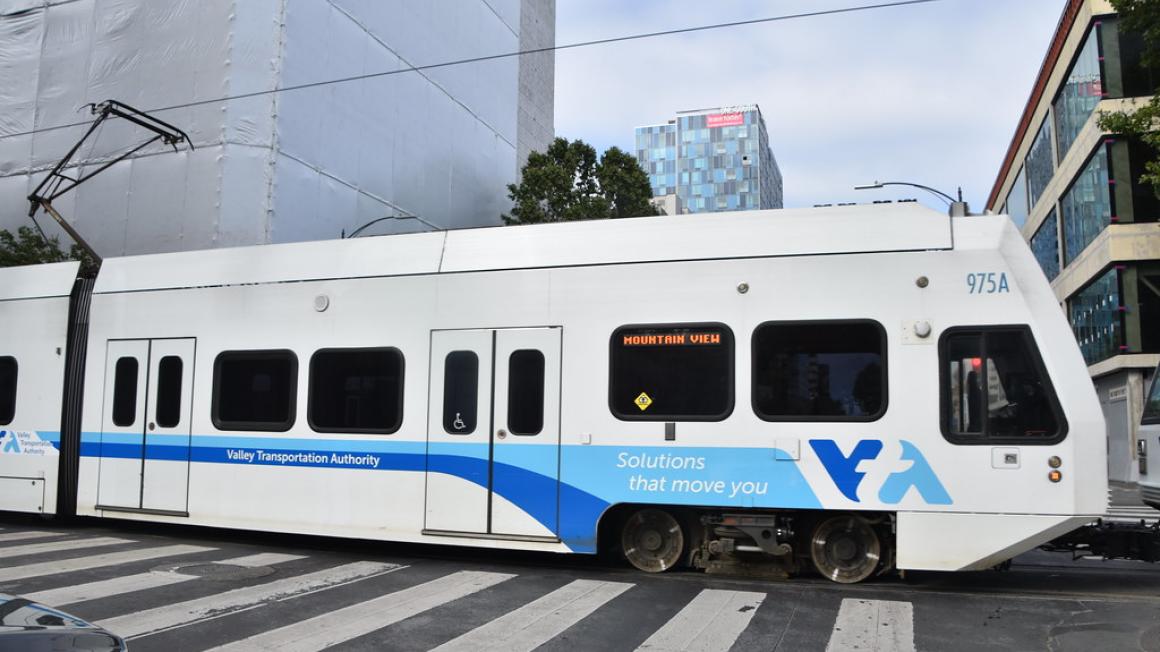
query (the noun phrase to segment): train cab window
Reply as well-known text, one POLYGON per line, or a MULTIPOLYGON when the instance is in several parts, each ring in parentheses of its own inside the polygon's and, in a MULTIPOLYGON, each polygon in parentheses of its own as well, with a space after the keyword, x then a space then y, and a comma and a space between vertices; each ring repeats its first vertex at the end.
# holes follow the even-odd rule
POLYGON ((0 360, 0 425, 7 425, 13 421, 15 413, 18 365, 16 359, 11 356, 2 356, 0 360))
POLYGON ((181 358, 177 356, 163 356, 158 365, 157 398, 155 421, 159 427, 168 428, 176 427, 180 423, 181 417, 183 363, 181 358))
POLYGON ((544 415, 545 359, 542 351, 531 349, 515 350, 509 357, 508 396, 508 428, 512 435, 530 436, 539 434, 543 428, 544 415))
POLYGON ((311 358, 308 420, 315 431, 375 434, 389 434, 397 431, 401 426, 403 410, 404 360, 402 353, 396 348, 377 348, 373 349, 328 349, 317 351, 311 358))
POLYGON ((465 435, 472 434, 476 428, 478 403, 479 359, 474 351, 453 351, 446 356, 444 366, 443 428, 448 434, 465 435))
POLYGON ((734 407, 734 343, 732 331, 723 324, 706 323, 678 325, 626 326, 615 330, 611 339, 609 397, 610 410, 618 419, 654 421, 719 421, 728 417, 734 407))
POLYGON ((128 427, 133 425, 137 418, 138 374, 139 369, 137 359, 132 357, 122 357, 115 363, 112 414, 112 422, 119 427, 128 427))
POLYGON ((257 350, 253 351, 230 351, 219 354, 214 364, 214 386, 212 398, 212 419, 218 430, 286 431, 292 427, 295 419, 297 380, 297 359, 293 352, 286 350, 257 350))
POLYGON ((949 441, 960 444, 987 444, 998 443, 1047 444, 1059 442, 1066 434, 1066 422, 1029 329, 1024 326, 958 328, 949 330, 940 338, 942 432, 949 441))
POLYGON ((754 331, 752 343, 752 402, 756 414, 765 421, 869 421, 878 419, 884 414, 887 402, 886 335, 880 323, 867 320, 846 321, 770 322, 759 325, 754 331))

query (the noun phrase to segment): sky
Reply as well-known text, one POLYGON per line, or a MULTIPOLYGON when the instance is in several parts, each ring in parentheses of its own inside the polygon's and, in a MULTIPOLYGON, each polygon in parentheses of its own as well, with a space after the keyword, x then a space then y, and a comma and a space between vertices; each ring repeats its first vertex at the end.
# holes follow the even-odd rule
MULTIPOLYGON (((758 103, 766 122, 772 150, 784 178, 784 203, 789 208, 819 204, 911 198, 943 211, 945 203, 921 190, 901 187, 856 191, 852 187, 877 181, 906 181, 933 187, 953 195, 960 186, 973 212, 982 212, 1067 0, 940 0, 931 3, 791 20, 557 51, 555 74, 555 133, 560 137, 585 140, 600 152, 613 145, 634 153, 634 127, 665 122, 682 110, 758 103)), ((556 45, 631 34, 880 3, 889 0, 663 0, 557 0, 556 45)))

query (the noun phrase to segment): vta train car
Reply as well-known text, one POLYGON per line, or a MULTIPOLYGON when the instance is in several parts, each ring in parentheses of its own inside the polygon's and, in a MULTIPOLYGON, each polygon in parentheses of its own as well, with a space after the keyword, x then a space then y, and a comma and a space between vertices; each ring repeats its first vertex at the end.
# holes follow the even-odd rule
POLYGON ((1145 399, 1143 412, 1137 440, 1137 454, 1139 469, 1139 490, 1144 503, 1160 511, 1160 466, 1160 429, 1160 367, 1153 373, 1149 392, 1145 399))
POLYGON ((910 203, 490 228, 108 259, 90 287, 67 265, 0 270, 0 486, 11 488, 4 509, 85 516, 385 540, 578 553, 617 549, 637 568, 658 572, 684 563, 710 569, 769 567, 789 573, 811 565, 834 581, 855 582, 892 568, 947 570, 988 568, 1089 521, 1106 510, 1106 458, 1103 417, 1073 336, 1041 270, 1013 225, 1004 216, 949 217, 910 203))

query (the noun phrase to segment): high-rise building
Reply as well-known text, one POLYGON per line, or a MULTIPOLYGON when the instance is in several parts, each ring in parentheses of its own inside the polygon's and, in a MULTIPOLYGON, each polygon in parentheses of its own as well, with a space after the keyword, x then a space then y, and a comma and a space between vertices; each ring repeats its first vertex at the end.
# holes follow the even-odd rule
MULTIPOLYGON (((82 134, 85 127, 59 128, 86 120, 77 107, 111 98, 153 113, 159 118, 188 132, 195 147, 174 153, 158 144, 121 162, 55 203, 102 256, 335 238, 381 216, 416 216, 444 228, 500 224, 500 215, 510 208, 506 185, 515 181, 529 150, 545 150, 553 138, 554 55, 543 49, 554 45, 555 0, 464 0, 452 2, 359 2, 352 0, 117 0, 20 0, 0 4, 0 229, 29 225, 27 195, 82 134), (534 54, 418 70, 410 68, 524 50, 542 50, 534 54), (324 81, 371 76, 333 85, 324 81)), ((87 172, 141 136, 122 121, 113 120, 78 153, 87 172)), ((374 225, 367 233, 430 228, 416 220, 392 220, 374 225)))
POLYGON ((636 131, 636 157, 649 176, 655 198, 673 195, 677 213, 688 213, 783 208, 782 177, 770 147, 766 125, 757 105, 678 112, 677 117, 662 124, 638 127, 636 131))
POLYGON ((1137 476, 1136 437, 1147 383, 1160 358, 1160 203, 1151 188, 1138 183, 1146 162, 1157 155, 1140 143, 1102 131, 1098 124, 1100 113, 1131 107, 1134 99, 1145 99, 1155 91, 1160 74, 1141 65, 1142 37, 1124 30, 1108 0, 1068 0, 988 201, 988 209, 1009 214, 1030 245, 1071 324, 1104 409, 1109 436, 1109 478, 1133 481, 1137 476))

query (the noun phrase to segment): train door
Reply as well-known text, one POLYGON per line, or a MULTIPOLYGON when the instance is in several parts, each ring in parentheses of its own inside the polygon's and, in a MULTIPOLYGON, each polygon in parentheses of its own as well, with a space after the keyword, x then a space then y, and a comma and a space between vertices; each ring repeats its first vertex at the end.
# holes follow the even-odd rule
POLYGON ((193 366, 195 338, 108 341, 98 499, 98 508, 138 509, 185 514, 187 508, 188 476, 191 431, 193 366))
POLYGON ((483 534, 511 537, 556 537, 558 507, 561 328, 551 328, 438 331, 432 333, 425 530, 432 531, 483 534))

